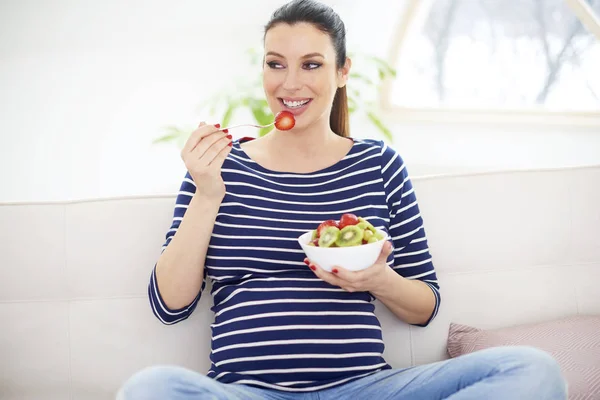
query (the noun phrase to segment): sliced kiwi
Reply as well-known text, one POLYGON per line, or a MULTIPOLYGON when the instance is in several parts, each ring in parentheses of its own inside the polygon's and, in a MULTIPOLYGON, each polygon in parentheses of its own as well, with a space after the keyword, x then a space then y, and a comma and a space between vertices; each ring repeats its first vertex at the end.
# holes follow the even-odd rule
POLYGON ((368 226, 366 222, 359 222, 356 226, 363 230, 369 229, 368 228, 368 226))
POLYGON ((318 234, 316 229, 312 231, 311 241, 312 240, 318 239, 317 238, 317 234, 318 234))
POLYGON ((380 240, 381 239, 377 239, 377 237, 373 235, 373 236, 370 237, 370 239, 368 239, 367 243, 370 244, 370 243, 374 243, 380 240))
POLYGON ((385 236, 379 232, 377 231, 374 233, 374 237, 378 239, 376 240, 381 240, 385 238, 385 236))
POLYGON ((374 233, 368 229, 364 231, 364 240, 368 240, 367 241, 372 237, 374 236, 374 233))
POLYGON ((336 244, 339 247, 343 247, 356 246, 361 245, 364 235, 364 231, 355 225, 350 225, 345 227, 341 230, 337 239, 336 244))
POLYGON ((337 227, 329 226, 321 231, 321 235, 318 242, 319 247, 330 247, 335 244, 338 239, 340 235, 340 231, 337 227))
POLYGON ((358 221, 359 219, 359 224, 365 224, 365 229, 367 229, 374 233, 376 232, 376 230, 374 226, 369 222, 363 218, 359 216, 358 221))

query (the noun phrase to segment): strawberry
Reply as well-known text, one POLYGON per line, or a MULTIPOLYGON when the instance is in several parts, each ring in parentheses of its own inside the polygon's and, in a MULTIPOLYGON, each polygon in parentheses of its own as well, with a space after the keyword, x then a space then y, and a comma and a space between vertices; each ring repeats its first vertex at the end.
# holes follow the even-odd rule
POLYGON ((318 226, 317 231, 317 238, 320 238, 322 230, 329 226, 333 226, 338 227, 338 225, 336 221, 334 220, 328 220, 323 222, 318 226))
POLYGON ((314 246, 319 247, 319 243, 318 245, 319 239, 314 239, 312 242, 314 246))
POLYGON ((340 220, 339 224, 339 228, 340 230, 349 225, 355 225, 359 223, 358 217, 354 214, 346 213, 347 214, 343 214, 340 220))
POLYGON ((287 111, 280 111, 275 118, 275 126, 278 130, 283 131, 292 129, 295 125, 295 120, 294 116, 291 112, 287 111))

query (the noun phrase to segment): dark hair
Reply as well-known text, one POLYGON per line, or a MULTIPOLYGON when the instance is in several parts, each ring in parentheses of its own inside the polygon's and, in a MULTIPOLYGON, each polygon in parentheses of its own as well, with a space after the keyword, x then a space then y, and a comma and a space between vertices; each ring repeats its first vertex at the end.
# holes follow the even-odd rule
MULTIPOLYGON (((336 65, 339 70, 344 66, 346 59, 346 35, 345 26, 338 14, 334 12, 332 8, 317 1, 313 0, 293 0, 277 9, 272 15, 270 20, 265 27, 264 33, 265 37, 268 30, 281 23, 285 23, 291 25, 304 22, 309 23, 329 35, 332 41, 336 55, 336 65)), ((333 102, 330 118, 330 126, 333 131, 340 136, 347 137, 350 135, 349 128, 349 116, 346 86, 337 89, 333 102)))

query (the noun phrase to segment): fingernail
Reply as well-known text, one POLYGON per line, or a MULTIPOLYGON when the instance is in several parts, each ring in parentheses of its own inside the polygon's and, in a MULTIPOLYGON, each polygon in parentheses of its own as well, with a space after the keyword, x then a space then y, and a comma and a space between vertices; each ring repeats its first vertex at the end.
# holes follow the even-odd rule
POLYGON ((315 266, 311 264, 310 266, 309 266, 311 270, 315 271, 316 269, 316 267, 315 266))
POLYGON ((232 147, 233 143, 234 142, 230 142, 229 141, 228 146, 232 147))
POLYGON ((226 137, 231 140, 232 139, 232 135, 227 135, 226 137))
POLYGON ((221 130, 223 131, 221 132, 228 133, 228 129, 223 129, 225 130, 221 130))
POLYGON ((214 125, 216 128, 220 128, 220 124, 216 124, 214 125))
POLYGON ((333 267, 332 272, 337 274, 338 272, 338 271, 335 267, 334 269, 333 267))
POLYGON ((310 265, 310 261, 306 258, 305 257, 304 262, 306 265, 310 265))

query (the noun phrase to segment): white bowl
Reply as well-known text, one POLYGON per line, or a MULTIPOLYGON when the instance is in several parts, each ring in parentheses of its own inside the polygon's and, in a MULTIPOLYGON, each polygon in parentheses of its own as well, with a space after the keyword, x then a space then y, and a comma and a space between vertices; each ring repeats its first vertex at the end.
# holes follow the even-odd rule
POLYGON ((312 230, 301 235, 298 239, 299 243, 309 260, 325 270, 330 271, 336 266, 353 271, 363 270, 373 265, 377 260, 388 237, 386 232, 377 229, 377 231, 385 238, 376 242, 357 246, 343 247, 331 247, 331 248, 312 246, 308 245, 311 240, 312 234, 312 230))

